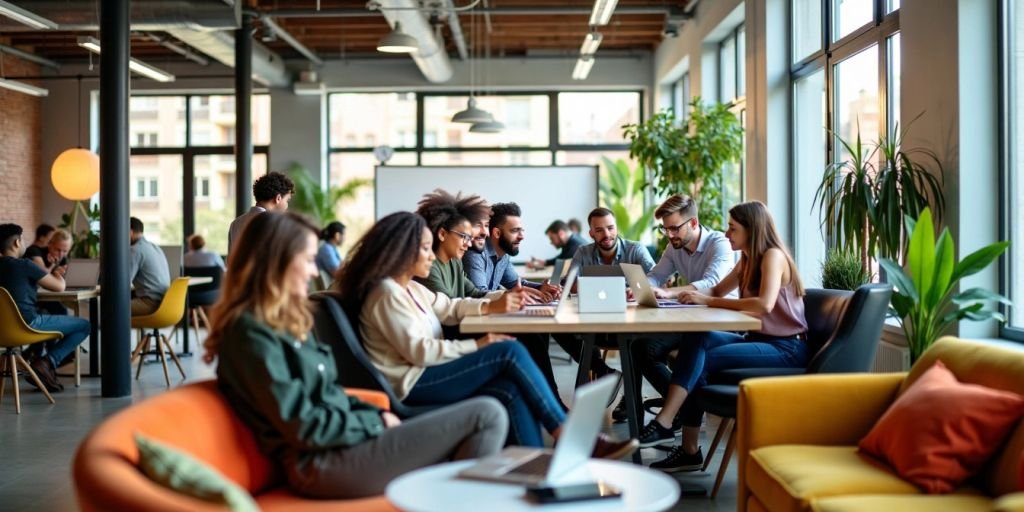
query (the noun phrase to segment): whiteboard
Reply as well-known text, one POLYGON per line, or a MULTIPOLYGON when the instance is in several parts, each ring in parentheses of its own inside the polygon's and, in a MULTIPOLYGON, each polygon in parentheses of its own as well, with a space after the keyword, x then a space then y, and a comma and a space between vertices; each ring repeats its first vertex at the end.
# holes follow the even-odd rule
POLYGON ((422 196, 440 187, 453 194, 480 195, 490 203, 516 202, 522 210, 522 221, 526 231, 518 256, 511 258, 517 262, 524 262, 533 256, 547 258, 554 257, 558 252, 549 242, 544 231, 555 220, 578 219, 585 224, 589 212, 598 205, 598 168, 594 166, 378 166, 375 170, 375 214, 377 219, 397 211, 414 211, 422 196))

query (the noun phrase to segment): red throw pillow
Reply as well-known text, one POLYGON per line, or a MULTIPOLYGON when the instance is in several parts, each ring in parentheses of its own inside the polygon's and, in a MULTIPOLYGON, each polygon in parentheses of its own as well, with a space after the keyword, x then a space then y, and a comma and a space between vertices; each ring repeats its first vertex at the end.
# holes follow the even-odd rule
POLYGON ((860 450, 888 463, 899 476, 931 494, 948 493, 981 468, 987 459, 1000 448, 1005 437, 1024 412, 1024 397, 1015 393, 959 382, 941 361, 937 361, 894 402, 859 445, 860 450))

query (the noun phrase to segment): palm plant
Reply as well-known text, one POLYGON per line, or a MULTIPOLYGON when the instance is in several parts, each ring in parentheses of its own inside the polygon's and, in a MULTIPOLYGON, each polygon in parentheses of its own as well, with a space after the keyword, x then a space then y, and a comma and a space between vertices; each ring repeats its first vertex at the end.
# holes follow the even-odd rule
POLYGON ((314 179, 307 170, 297 163, 293 163, 287 172, 295 183, 295 191, 290 203, 290 209, 309 215, 313 220, 324 226, 333 221, 338 220, 336 210, 338 203, 344 200, 354 199, 359 189, 372 184, 372 180, 361 178, 353 178, 339 186, 322 187, 319 182, 314 179))
POLYGON ((602 156, 602 160, 605 173, 599 184, 601 204, 606 205, 614 214, 618 231, 622 237, 631 240, 640 240, 644 234, 650 227, 653 221, 653 211, 644 208, 644 197, 645 179, 641 168, 630 169, 628 164, 622 159, 614 161, 602 156))

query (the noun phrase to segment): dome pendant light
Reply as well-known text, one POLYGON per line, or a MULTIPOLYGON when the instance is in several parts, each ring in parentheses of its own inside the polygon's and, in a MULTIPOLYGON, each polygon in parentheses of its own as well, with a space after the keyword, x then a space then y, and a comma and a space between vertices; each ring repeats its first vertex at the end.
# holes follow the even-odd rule
POLYGON ((493 116, 488 112, 476 106, 476 99, 471 96, 467 103, 467 108, 455 114, 451 121, 455 123, 481 123, 493 121, 493 116))
POLYGON ((505 129, 505 125, 498 121, 490 120, 492 121, 481 122, 475 123, 470 127, 469 131, 475 133, 500 133, 505 129))
POLYGON ((414 53, 419 51, 419 45, 417 40, 413 37, 403 32, 401 29, 400 23, 396 21, 393 30, 378 43, 377 50, 386 53, 414 53))

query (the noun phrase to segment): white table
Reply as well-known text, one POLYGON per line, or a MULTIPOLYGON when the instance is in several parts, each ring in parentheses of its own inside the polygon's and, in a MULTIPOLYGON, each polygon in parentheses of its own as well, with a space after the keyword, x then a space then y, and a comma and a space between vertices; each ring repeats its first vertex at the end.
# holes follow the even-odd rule
MULTIPOLYGON (((541 269, 531 269, 524 265, 514 265, 514 269, 521 279, 537 282, 542 282, 548 278, 549 280, 553 271, 553 266, 546 266, 541 269)), ((562 274, 565 274, 564 269, 562 274)))
POLYGON ((460 479, 454 475, 476 461, 462 461, 436 465, 408 473, 392 481, 386 488, 386 496, 392 504, 402 510, 421 512, 453 512, 468 511, 505 512, 538 510, 594 512, 609 511, 660 511, 669 509, 678 501, 680 493, 678 484, 674 479, 660 472, 625 462, 602 460, 591 460, 568 477, 567 481, 605 481, 622 491, 622 497, 543 505, 529 500, 522 485, 497 483, 460 479))

